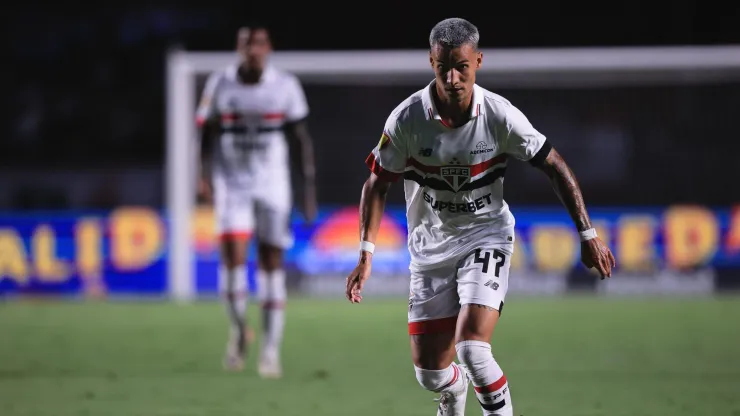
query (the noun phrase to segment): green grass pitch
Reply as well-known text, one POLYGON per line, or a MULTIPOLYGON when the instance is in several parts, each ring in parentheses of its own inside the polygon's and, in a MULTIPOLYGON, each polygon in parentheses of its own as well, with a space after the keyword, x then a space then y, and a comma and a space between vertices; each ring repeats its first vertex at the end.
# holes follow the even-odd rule
MULTIPOLYGON (((284 354, 285 378, 266 382, 256 376, 254 353, 244 373, 226 373, 220 368, 227 326, 222 307, 214 301, 183 305, 161 302, 110 302, 104 303, 0 302, 0 414, 4 416, 33 416, 104 415, 108 416, 351 415, 435 415, 435 395, 418 387, 409 357, 406 329, 406 299, 367 299, 359 306, 339 300, 292 299, 289 305, 284 354)), ((510 381, 517 416, 615 416, 740 415, 740 298, 708 299, 628 299, 576 297, 542 299, 511 297, 492 341, 494 353, 510 381)), ((482 414, 470 389, 467 414, 482 414)), ((251 323, 259 323, 258 309, 250 307, 251 323)))

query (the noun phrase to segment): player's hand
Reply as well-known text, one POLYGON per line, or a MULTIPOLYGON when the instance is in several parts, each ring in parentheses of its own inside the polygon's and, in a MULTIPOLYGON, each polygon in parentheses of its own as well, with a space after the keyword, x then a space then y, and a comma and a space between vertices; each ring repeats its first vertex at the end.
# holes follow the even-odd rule
POLYGON ((372 265, 370 260, 372 255, 366 252, 362 252, 362 257, 355 268, 346 279, 346 298, 352 303, 360 303, 362 300, 361 292, 364 286, 365 281, 370 277, 372 265))
POLYGON ((318 208, 316 193, 316 189, 315 182, 311 179, 307 179, 304 185, 303 202, 303 212, 306 222, 311 223, 316 219, 318 208))
POLYGON ((616 261, 611 251, 599 237, 597 237, 581 243, 581 255, 582 261, 586 267, 591 268, 595 267, 600 274, 602 280, 611 277, 613 267, 616 267, 616 261))
POLYGON ((211 181, 208 178, 200 177, 198 182, 197 195, 200 200, 205 203, 213 203, 213 189, 211 181))

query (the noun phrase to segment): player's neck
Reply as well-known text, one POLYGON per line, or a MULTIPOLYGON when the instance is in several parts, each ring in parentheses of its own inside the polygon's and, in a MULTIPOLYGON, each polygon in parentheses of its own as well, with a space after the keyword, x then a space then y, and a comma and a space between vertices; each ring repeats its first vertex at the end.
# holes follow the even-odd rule
POLYGON ((241 82, 245 84, 255 84, 259 82, 261 78, 264 71, 263 69, 251 68, 245 65, 240 65, 238 71, 238 75, 241 82))
POLYGON ((472 93, 471 93, 461 101, 454 101, 447 98, 438 90, 438 85, 432 90, 434 91, 433 98, 438 113, 444 121, 456 127, 466 123, 470 118, 470 111, 472 103, 472 93))

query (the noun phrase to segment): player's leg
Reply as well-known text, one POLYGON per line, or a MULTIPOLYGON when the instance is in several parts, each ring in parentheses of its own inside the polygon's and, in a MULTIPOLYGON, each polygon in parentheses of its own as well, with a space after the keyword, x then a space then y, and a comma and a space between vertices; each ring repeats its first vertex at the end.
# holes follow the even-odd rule
POLYGON ((280 361, 280 354, 285 322, 285 303, 287 299, 286 278, 282 265, 283 249, 269 244, 259 243, 259 251, 258 282, 260 298, 262 305, 263 335, 259 363, 259 373, 264 377, 273 378, 281 376, 282 372, 280 361))
POLYGON ((253 337, 253 333, 248 325, 246 314, 248 295, 246 264, 247 249, 253 227, 253 215, 249 198, 244 191, 230 188, 216 181, 214 188, 214 195, 217 229, 220 240, 220 263, 218 272, 220 293, 223 298, 227 315, 230 321, 230 329, 224 361, 224 365, 228 370, 242 370, 247 348, 253 337))
POLYGON ((408 317, 409 321, 408 328, 410 336, 411 353, 417 379, 423 388, 440 394, 438 415, 464 415, 465 401, 467 393, 468 378, 464 368, 453 362, 456 354, 455 347, 455 331, 459 306, 459 302, 456 287, 454 266, 420 274, 412 272, 411 279, 408 317))
POLYGON ((285 321, 285 304, 287 299, 286 276, 283 260, 285 250, 291 247, 293 243, 293 238, 290 226, 290 210, 270 201, 260 200, 257 205, 258 270, 257 274, 259 298, 262 304, 263 324, 263 332, 262 345, 259 363, 259 372, 264 377, 279 377, 282 371, 280 363, 280 352, 282 343, 285 321))
POLYGON ((488 249, 476 250, 462 261, 458 270, 458 293, 460 298, 461 310, 458 320, 455 341, 459 361, 466 366, 484 415, 513 416, 513 408, 507 380, 501 368, 492 354, 490 340, 503 308, 505 296, 508 288, 510 258, 514 248, 510 243, 488 249))

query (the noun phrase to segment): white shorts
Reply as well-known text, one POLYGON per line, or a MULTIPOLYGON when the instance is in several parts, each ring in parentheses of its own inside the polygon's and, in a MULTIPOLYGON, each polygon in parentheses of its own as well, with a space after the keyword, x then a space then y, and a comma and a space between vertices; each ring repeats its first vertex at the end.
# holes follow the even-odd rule
POLYGON ((244 187, 230 186, 216 182, 214 186, 214 206, 216 218, 216 230, 221 239, 228 238, 251 238, 254 233, 259 242, 283 249, 288 249, 292 247, 294 240, 290 222, 291 216, 291 201, 289 192, 281 192, 281 187, 277 187, 272 195, 262 195, 244 187))
POLYGON ((461 306, 467 304, 477 304, 494 308, 501 313, 508 287, 509 271, 514 244, 506 243, 489 246, 463 255, 457 261, 436 269, 411 273, 410 292, 408 310, 408 322, 409 334, 413 335, 436 332, 454 331, 461 306))

